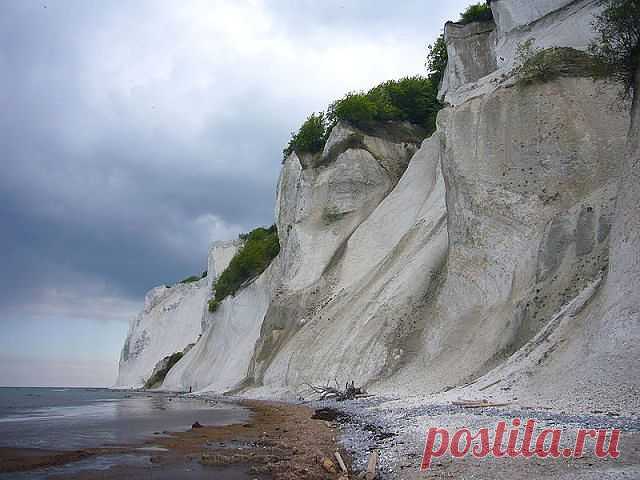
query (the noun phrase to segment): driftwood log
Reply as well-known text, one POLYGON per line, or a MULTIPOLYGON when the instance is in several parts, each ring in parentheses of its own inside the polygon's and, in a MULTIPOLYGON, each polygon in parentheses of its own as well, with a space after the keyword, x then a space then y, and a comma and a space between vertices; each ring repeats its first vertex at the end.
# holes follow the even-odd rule
POLYGON ((335 454, 334 454, 343 473, 348 473, 348 470, 345 463, 342 458, 342 457, 338 451, 336 451, 335 454))
POLYGON ((362 387, 356 387, 354 381, 346 382, 344 390, 340 390, 337 380, 335 382, 336 387, 333 387, 328 384, 324 386, 313 385, 308 383, 304 384, 307 390, 307 393, 317 396, 319 400, 334 399, 338 401, 341 401, 360 398, 368 396, 362 387))
POLYGON ((452 405, 459 406, 465 408, 475 408, 498 407, 507 406, 511 404, 510 402, 503 403, 491 402, 485 399, 477 400, 470 400, 460 399, 462 400, 452 401, 452 405))
POLYGON ((373 450, 370 454, 368 461, 367 468, 365 475, 365 480, 373 480, 376 478, 376 474, 378 459, 378 454, 377 450, 373 450))

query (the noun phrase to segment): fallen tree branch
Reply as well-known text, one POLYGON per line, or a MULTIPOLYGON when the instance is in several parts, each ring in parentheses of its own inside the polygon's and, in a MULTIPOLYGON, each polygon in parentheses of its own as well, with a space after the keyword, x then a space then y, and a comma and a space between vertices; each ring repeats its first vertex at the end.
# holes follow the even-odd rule
POLYGON ((317 395, 319 400, 324 400, 333 399, 340 401, 368 396, 362 387, 355 387, 355 381, 346 382, 344 391, 339 389, 337 379, 335 379, 336 387, 332 387, 328 384, 325 386, 319 386, 308 383, 302 384, 307 388, 306 392, 312 395, 317 395))

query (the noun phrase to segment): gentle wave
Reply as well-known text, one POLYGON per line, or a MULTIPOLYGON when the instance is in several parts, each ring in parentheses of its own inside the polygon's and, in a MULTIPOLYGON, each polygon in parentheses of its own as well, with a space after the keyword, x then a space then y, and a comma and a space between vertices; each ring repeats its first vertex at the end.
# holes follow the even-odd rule
POLYGON ((1 418, 0 419, 0 423, 24 422, 25 421, 37 421, 64 418, 64 415, 36 415, 32 414, 30 415, 13 415, 1 418))
POLYGON ((80 406, 56 407, 52 407, 30 411, 29 413, 24 413, 0 417, 0 423, 7 423, 31 421, 42 421, 72 417, 91 416, 106 416, 110 414, 115 406, 114 400, 110 400, 105 401, 101 401, 93 404, 80 406))

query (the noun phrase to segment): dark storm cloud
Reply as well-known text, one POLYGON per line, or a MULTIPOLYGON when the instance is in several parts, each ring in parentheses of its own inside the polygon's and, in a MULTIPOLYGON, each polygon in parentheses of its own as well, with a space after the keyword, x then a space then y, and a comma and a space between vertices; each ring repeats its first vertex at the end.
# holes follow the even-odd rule
MULTIPOLYGON (((0 140, 3 173, 0 179, 0 212, 3 273, 0 279, 0 304, 27 302, 41 286, 76 280, 82 285, 82 274, 104 280, 107 286, 125 295, 138 295, 156 283, 169 282, 204 268, 207 243, 216 236, 224 238, 238 233, 238 229, 272 221, 272 199, 279 162, 277 131, 284 128, 276 122, 261 126, 267 133, 253 136, 246 133, 249 126, 207 118, 206 105, 192 114, 206 119, 201 127, 185 136, 181 131, 189 119, 166 117, 175 113, 175 106, 163 104, 164 93, 147 96, 145 79, 132 78, 133 87, 122 89, 106 79, 92 77, 90 63, 110 60, 94 57, 102 52, 93 50, 100 35, 110 36, 111 21, 140 13, 128 6, 126 12, 111 12, 122 3, 62 2, 47 5, 15 2, 2 4, 0 74, 1 107, 0 140)), ((258 118, 268 113, 269 107, 257 102, 243 106, 242 116, 258 118)))
POLYGON ((242 230, 273 221, 274 195, 282 148, 292 130, 309 111, 318 110, 346 90, 368 87, 387 78, 421 71, 424 45, 438 33, 443 19, 452 14, 427 2, 343 1, 192 2, 48 1, 7 0, 0 3, 0 246, 2 269, 0 280, 0 320, 16 305, 61 302, 91 317, 80 297, 139 300, 144 291, 158 283, 175 281, 205 268, 207 246, 211 240, 233 237, 242 230))

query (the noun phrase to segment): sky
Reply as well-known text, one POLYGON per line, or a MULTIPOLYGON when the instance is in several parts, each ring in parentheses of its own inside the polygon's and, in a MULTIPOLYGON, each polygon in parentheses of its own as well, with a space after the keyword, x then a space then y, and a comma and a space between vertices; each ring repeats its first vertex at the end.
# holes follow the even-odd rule
POLYGON ((347 92, 369 88, 385 80, 423 73, 427 45, 439 35, 445 20, 455 20, 470 0, 339 0, 116 0, 1 0, 0 11, 0 386, 109 386, 115 381, 120 350, 130 321, 142 307, 145 292, 156 285, 169 284, 206 269, 207 245, 274 222, 275 189, 284 147, 291 134, 311 112, 320 111, 347 92))

